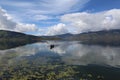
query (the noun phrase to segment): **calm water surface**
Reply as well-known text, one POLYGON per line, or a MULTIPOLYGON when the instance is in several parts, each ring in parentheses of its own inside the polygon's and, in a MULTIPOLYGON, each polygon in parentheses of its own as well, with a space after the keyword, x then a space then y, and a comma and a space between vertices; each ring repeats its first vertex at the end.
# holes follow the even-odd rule
MULTIPOLYGON (((26 64, 30 66, 27 66, 28 68, 33 66, 48 65, 63 65, 80 66, 87 66, 91 65, 104 66, 106 71, 109 71, 105 74, 102 73, 104 73, 104 69, 103 68, 98 71, 97 71, 98 73, 99 74, 107 76, 107 77, 112 75, 113 77, 109 79, 111 80, 115 79, 116 76, 115 75, 120 75, 120 47, 105 46, 95 45, 88 45, 80 44, 80 42, 76 41, 60 41, 62 42, 54 41, 48 41, 46 42, 42 42, 38 43, 30 44, 24 46, 20 46, 20 47, 3 50, 0 50, 0 69, 2 73, 2 70, 11 69, 10 67, 12 66, 12 67, 16 68, 16 64, 17 65, 21 66, 26 65, 26 64), (115 71, 118 71, 114 74, 111 74, 115 71), (98 72, 102 70, 103 72, 100 73, 98 72), (108 69, 105 67, 111 67, 108 69), (111 71, 113 68, 113 72, 111 71)), ((85 79, 88 80, 106 80, 109 78, 104 79, 104 77, 101 78, 103 79, 86 79, 84 76, 83 80, 85 79)), ((87 73, 88 70, 92 75, 92 71, 89 71, 88 67, 87 69, 82 68, 81 70, 82 70, 87 73)), ((93 70, 93 73, 96 74, 96 72, 97 69, 100 69, 98 68, 95 70, 93 70)), ((117 77, 116 80, 118 79, 119 80, 120 78, 119 76, 117 76, 117 77)), ((74 78, 72 79, 69 80, 78 80, 74 78)), ((88 77, 92 76, 89 73, 88 77)), ((97 67, 93 68, 95 69, 97 67)), ((98 76, 97 76, 98 78, 100 77, 98 76)), ((82 78, 80 79, 82 80, 82 78)), ((42 78, 41 80, 43 80, 42 78)))
POLYGON ((3 64, 8 65, 15 64, 16 61, 17 63, 24 59, 24 60, 31 61, 36 59, 40 59, 38 60, 40 61, 35 64, 46 64, 52 61, 53 64, 58 62, 59 63, 67 64, 72 65, 85 65, 92 64, 103 65, 116 67, 120 67, 120 47, 101 46, 93 45, 84 45, 74 41, 75 42, 66 42, 68 41, 60 42, 55 41, 57 42, 47 41, 49 42, 40 43, 36 43, 23 46, 11 49, 5 50, 0 50, 0 63, 3 64), (52 48, 51 45, 54 45, 52 48))

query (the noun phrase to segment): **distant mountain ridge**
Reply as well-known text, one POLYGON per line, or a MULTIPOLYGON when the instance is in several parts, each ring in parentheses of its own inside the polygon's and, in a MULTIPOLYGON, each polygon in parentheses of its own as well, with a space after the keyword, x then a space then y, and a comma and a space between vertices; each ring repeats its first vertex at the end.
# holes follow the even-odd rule
POLYGON ((102 30, 100 31, 86 32, 78 34, 71 34, 69 33, 60 35, 50 36, 39 36, 29 35, 22 33, 10 31, 2 30, 0 30, 0 45, 2 46, 0 46, 1 48, 4 44, 4 46, 10 48, 8 47, 22 45, 31 43, 43 41, 50 40, 62 40, 75 41, 79 41, 84 44, 91 44, 89 45, 93 44, 106 45, 111 45, 120 46, 120 29, 115 29, 111 30, 102 30))
POLYGON ((17 32, 10 31, 4 30, 0 30, 0 38, 7 37, 5 38, 10 37, 15 37, 26 36, 26 34, 17 32))
POLYGON ((39 41, 40 41, 38 37, 32 35, 28 35, 23 33, 16 32, 4 30, 0 30, 0 49, 8 49, 12 47, 22 46, 23 45, 36 42, 39 41))
POLYGON ((64 40, 77 41, 81 41, 81 43, 88 44, 92 45, 90 44, 97 45, 107 45, 116 46, 120 46, 120 29, 113 29, 111 30, 106 30, 96 31, 86 32, 78 34, 74 34, 68 33, 59 35, 51 36, 46 36, 46 41, 48 38, 48 37, 52 39, 53 38, 60 40, 64 40))
POLYGON ((111 30, 103 30, 99 31, 87 32, 79 34, 76 34, 70 37, 66 37, 66 40, 77 40, 82 42, 80 43, 92 44, 96 44, 111 45, 120 45, 120 29, 113 29, 111 30))

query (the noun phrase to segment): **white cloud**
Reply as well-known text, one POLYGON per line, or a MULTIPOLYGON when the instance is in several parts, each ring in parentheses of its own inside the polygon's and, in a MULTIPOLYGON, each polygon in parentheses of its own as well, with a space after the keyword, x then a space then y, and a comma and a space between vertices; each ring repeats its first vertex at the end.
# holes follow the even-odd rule
MULTIPOLYGON (((20 0, 22 1, 16 1, 18 0, 13 1, 5 0, 7 1, 1 0, 0 3, 1 7, 2 6, 10 7, 9 8, 8 12, 13 15, 12 16, 7 13, 4 9, 0 9, 0 29, 4 29, 17 31, 22 32, 34 32, 35 30, 36 34, 44 34, 43 33, 47 35, 55 35, 67 33, 69 32, 74 33, 78 33, 90 31, 96 31, 105 29, 109 30, 110 29, 120 29, 120 9, 114 9, 106 11, 94 13, 83 12, 68 14, 67 13, 78 11, 80 11, 85 5, 85 4, 89 2, 91 0, 43 0, 37 1, 39 0, 30 1, 26 1, 20 0), (52 23, 52 19, 57 19, 58 21, 58 18, 53 15, 55 15, 59 17, 59 14, 66 14, 62 16, 61 19, 62 22, 59 23, 50 27, 44 28, 46 29, 37 28, 35 24, 25 24, 17 22, 14 21, 29 22, 31 22, 32 23, 38 21, 47 20, 51 20, 52 23), (14 15, 14 19, 12 19, 13 17, 14 15), (36 31, 37 31, 39 32, 37 33, 36 31)), ((50 23, 45 22, 46 25, 49 25, 50 23)))
POLYGON ((68 26, 64 25, 66 24, 60 23, 59 24, 52 26, 48 28, 48 33, 47 31, 46 35, 56 35, 68 33, 68 31, 66 27, 68 26))
POLYGON ((39 3, 42 5, 41 7, 47 10, 42 10, 48 13, 57 14, 66 13, 67 12, 71 12, 79 10, 84 7, 84 5, 90 0, 49 0, 51 1, 47 0, 43 0, 39 3))
POLYGON ((0 8, 0 30, 8 30, 22 32, 32 32, 37 30, 37 26, 36 28, 35 24, 22 24, 24 23, 15 22, 12 20, 12 16, 9 15, 4 9, 0 8))
POLYGON ((24 22, 25 21, 30 21, 34 22, 34 20, 42 20, 53 19, 48 16, 54 15, 57 15, 67 13, 81 10, 85 5, 86 3, 90 1, 91 0, 39 0, 41 1, 37 0, 31 1, 15 0, 14 1, 12 0, 13 1, 8 0, 4 1, 5 0, 1 0, 0 3, 1 6, 5 6, 5 7, 9 13, 13 15, 15 18, 24 22), (7 8, 8 6, 9 8, 9 9, 7 8))
MULTIPOLYGON (((42 20, 46 20, 53 19, 52 17, 43 15, 35 15, 33 18, 33 19, 38 21, 42 20)), ((31 18, 32 18, 32 17, 31 16, 31 18)))
POLYGON ((101 12, 93 13, 84 12, 76 13, 68 14, 61 16, 61 21, 63 22, 56 24, 58 25, 56 25, 49 27, 46 28, 41 30, 40 32, 43 33, 44 31, 44 34, 49 35, 56 35, 68 33, 71 32, 69 33, 78 34, 83 32, 94 31, 104 30, 115 29, 120 29, 120 9, 112 9, 110 10, 101 12))
POLYGON ((49 27, 46 28, 41 30, 40 32, 44 32, 45 35, 56 35, 68 33, 71 32, 69 33, 78 34, 83 32, 94 31, 104 30, 115 29, 120 29, 120 9, 111 9, 113 10, 103 11, 104 12, 91 13, 85 12, 75 13, 63 15, 61 18, 62 23, 59 23, 56 25, 49 27))
MULTIPOLYGON (((0 12, 0 14, 2 17, 0 19, 0 25, 1 25, 0 29, 11 30, 22 32, 26 32, 35 31, 37 30, 38 31, 34 34, 46 35, 44 34, 49 35, 62 34, 69 31, 67 29, 65 25, 66 24, 60 24, 53 26, 49 27, 46 29, 39 28, 39 29, 34 25, 34 21, 39 27, 39 25, 38 22, 41 21, 48 20, 48 22, 45 22, 46 26, 50 26, 48 25, 52 23, 48 23, 49 21, 54 22, 58 23, 58 19, 60 14, 62 14, 77 11, 81 10, 85 5, 86 3, 90 1, 91 0, 43 0, 37 1, 39 0, 30 1, 16 0, 12 1, 6 0, 1 0, 0 3, 1 6, 5 6, 6 7, 3 7, 7 9, 7 12, 5 11, 0 12), (21 22, 29 22, 32 24, 24 24, 21 22)), ((40 26, 42 26, 41 24, 40 26)), ((40 22, 41 23, 43 22, 40 22)))
POLYGON ((105 29, 107 30, 112 29, 120 29, 120 9, 112 9, 110 10, 101 12, 93 13, 84 12, 78 13, 67 14, 62 16, 61 19, 61 20, 63 23, 67 23, 68 25, 66 26, 70 26, 69 28, 74 30, 70 31, 70 32, 74 33, 78 33, 90 31, 97 31, 105 29))
POLYGON ((33 10, 37 12, 40 12, 44 14, 50 13, 53 14, 59 13, 57 14, 61 13, 70 12, 79 10, 84 7, 85 4, 91 0, 43 0, 37 1, 39 0, 29 1, 31 2, 27 1, 16 1, 18 0, 13 1, 5 0, 7 1, 1 0, 0 3, 1 5, 13 7, 19 8, 21 12, 21 9, 29 10, 33 10))
POLYGON ((37 28, 35 24, 26 24, 18 23, 15 28, 14 30, 16 31, 23 32, 33 32, 37 31, 38 28, 37 28))

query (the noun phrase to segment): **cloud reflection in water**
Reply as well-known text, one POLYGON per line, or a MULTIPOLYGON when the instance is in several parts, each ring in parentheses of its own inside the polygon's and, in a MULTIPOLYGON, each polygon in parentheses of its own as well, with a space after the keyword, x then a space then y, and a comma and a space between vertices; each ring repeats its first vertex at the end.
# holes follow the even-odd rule
MULTIPOLYGON (((101 65, 108 65, 113 66, 115 67, 120 66, 120 47, 101 46, 93 45, 84 45, 74 41, 75 42, 69 42, 65 41, 61 42, 53 42, 49 41, 45 43, 39 43, 31 44, 24 46, 20 47, 7 50, 0 50, 0 63, 6 62, 8 64, 13 62, 11 61, 13 61, 19 58, 20 59, 22 59, 24 57, 27 59, 29 57, 39 56, 36 58, 41 58, 43 56, 47 58, 49 57, 47 56, 52 56, 56 55, 60 57, 61 59, 65 64, 80 65, 96 64, 101 65), (54 48, 50 49, 50 45, 54 45, 54 48)), ((52 59, 54 60, 54 58, 49 58, 52 59)))

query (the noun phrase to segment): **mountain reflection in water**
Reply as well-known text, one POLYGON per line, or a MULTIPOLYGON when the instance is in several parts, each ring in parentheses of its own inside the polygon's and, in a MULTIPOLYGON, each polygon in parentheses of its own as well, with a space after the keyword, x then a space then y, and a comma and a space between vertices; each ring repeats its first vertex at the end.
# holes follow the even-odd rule
POLYGON ((0 50, 0 64, 7 65, 16 64, 22 62, 24 60, 31 62, 33 62, 37 64, 35 65, 42 64, 55 63, 60 64, 75 65, 86 65, 91 64, 104 65, 108 66, 119 67, 120 65, 120 47, 105 46, 93 45, 85 45, 78 43, 80 42, 74 41, 70 42, 64 41, 58 42, 57 40, 56 42, 52 41, 47 41, 49 42, 39 43, 30 44, 23 46, 11 49, 4 50, 0 50), (40 61, 42 62, 39 62, 40 61))

